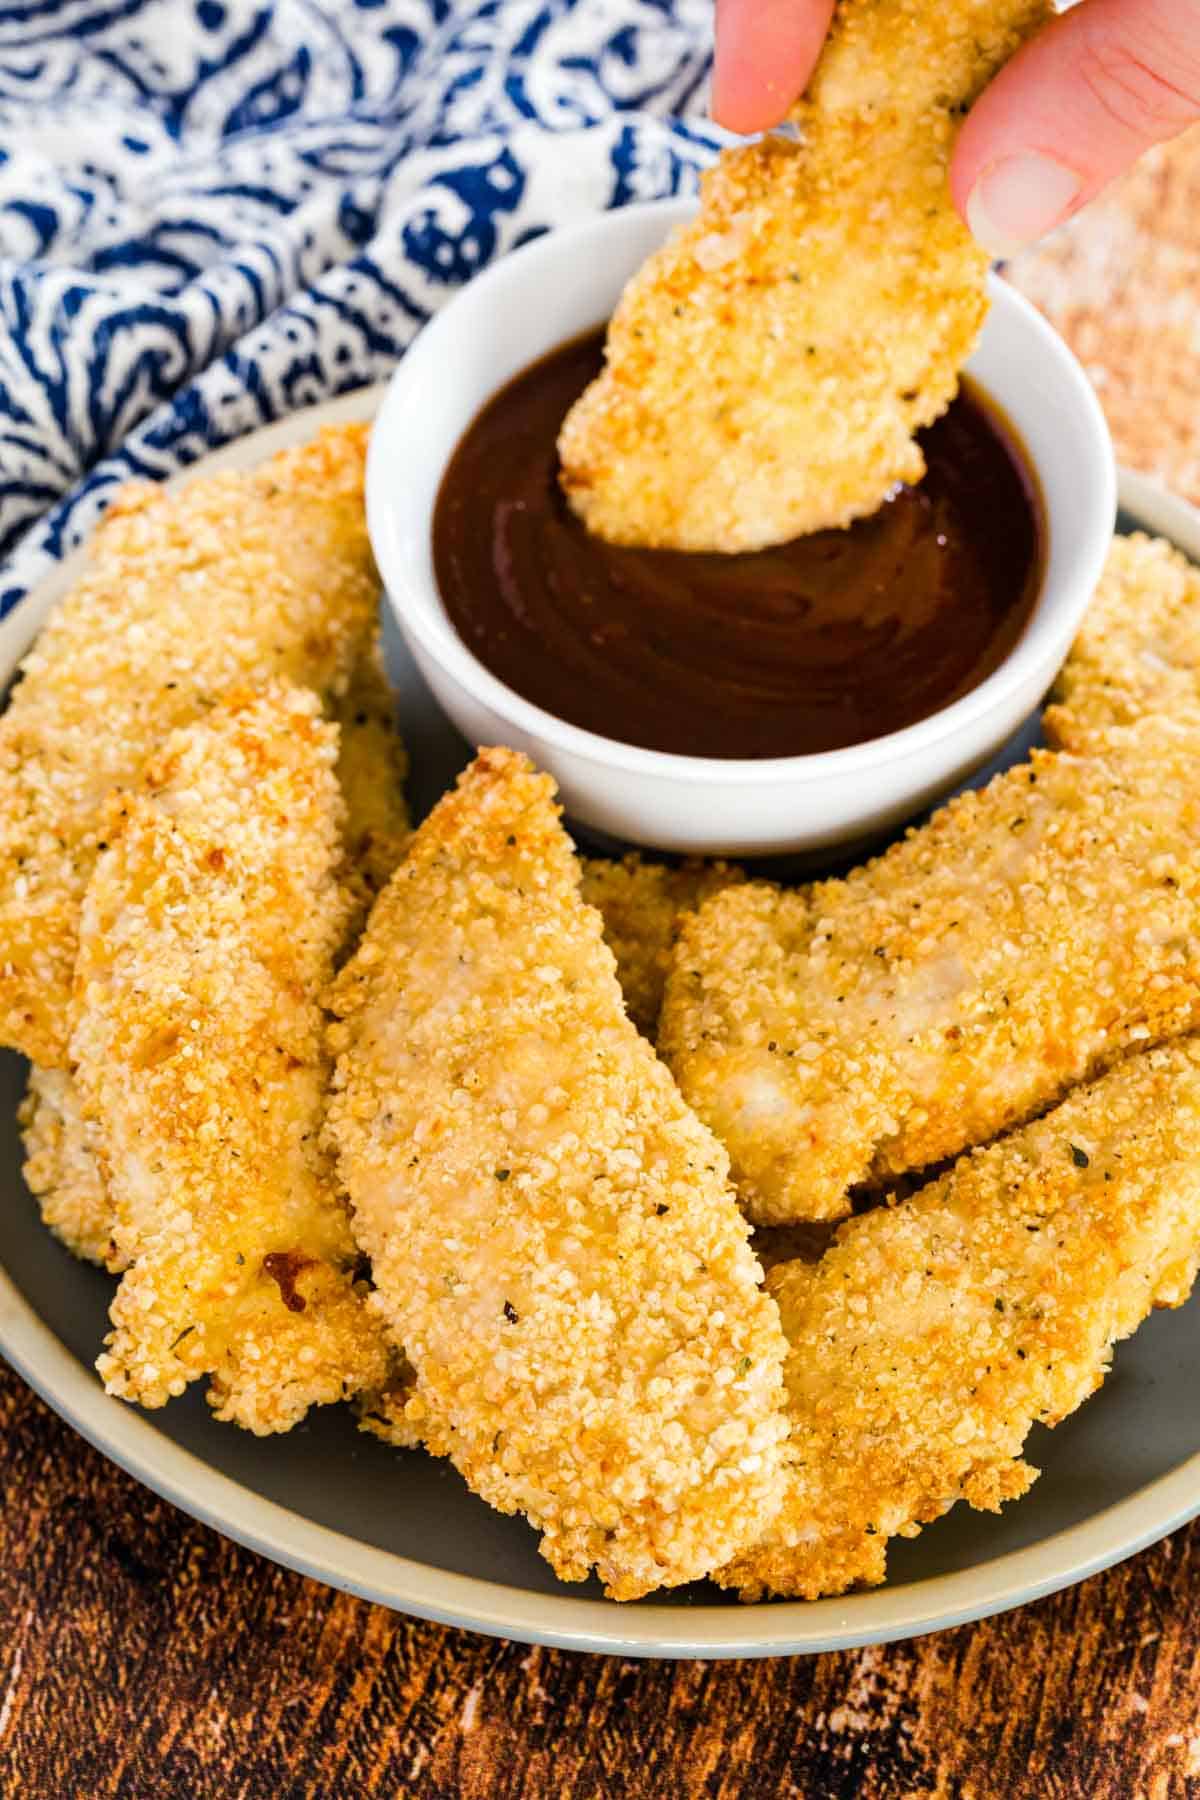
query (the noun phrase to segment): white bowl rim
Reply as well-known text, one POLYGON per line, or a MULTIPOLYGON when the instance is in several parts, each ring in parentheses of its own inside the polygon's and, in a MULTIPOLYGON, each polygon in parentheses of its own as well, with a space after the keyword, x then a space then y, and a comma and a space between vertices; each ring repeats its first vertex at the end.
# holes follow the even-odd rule
MULTIPOLYGON (((932 749, 1003 706, 1037 670, 1044 659, 1045 637, 1062 631, 1062 621, 1043 612, 1040 601, 1019 640, 995 671, 956 701, 905 728, 862 743, 820 753, 761 759, 699 757, 633 746, 572 724, 530 701, 500 680, 464 643, 442 611, 401 604, 409 578, 393 557, 385 521, 392 508, 392 473, 385 462, 389 437, 408 437, 403 384, 417 357, 433 354, 457 306, 494 278, 511 279, 513 269, 527 270, 532 284, 540 259, 577 247, 625 223, 659 215, 666 230, 695 213, 694 200, 673 198, 614 209, 551 231, 498 259, 451 299, 420 333, 386 386, 369 445, 366 479, 368 528, 388 599, 403 631, 410 633, 449 679, 528 737, 616 772, 707 785, 767 787, 855 775, 932 749)), ((1091 383, 1069 347, 1031 302, 993 272, 987 278, 993 307, 1008 310, 1057 364, 1100 450, 1101 485, 1091 496, 1093 508, 1108 520, 1107 530, 1096 534, 1106 548, 1117 506, 1117 468, 1107 421, 1091 383)), ((1100 547, 1089 588, 1100 575, 1100 547)))

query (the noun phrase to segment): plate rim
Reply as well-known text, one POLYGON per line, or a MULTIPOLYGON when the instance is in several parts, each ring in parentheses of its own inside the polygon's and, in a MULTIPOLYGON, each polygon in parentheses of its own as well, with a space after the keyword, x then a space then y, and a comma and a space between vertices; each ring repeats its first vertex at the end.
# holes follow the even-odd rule
MULTIPOLYGON (((1200 1513, 1200 1451, 1127 1498, 1039 1542, 947 1575, 814 1602, 772 1601, 746 1607, 636 1605, 539 1592, 435 1568, 317 1523, 257 1493, 172 1441, 143 1414, 104 1393, 95 1377, 48 1327, 0 1266, 0 1351, 34 1391, 96 1449, 156 1494, 242 1546, 340 1590, 439 1623, 526 1643, 629 1657, 716 1659, 811 1654, 896 1641, 975 1621, 1061 1590, 1154 1544, 1200 1513)), ((302 410, 215 451, 172 479, 251 464, 326 424, 371 417, 386 384, 378 384, 302 410)), ((1200 510, 1144 475, 1120 469, 1120 506, 1141 526, 1169 538, 1200 562, 1200 510)), ((52 569, 0 624, 0 666, 4 680, 31 640, 48 608, 75 579, 84 558, 79 548, 52 569)))

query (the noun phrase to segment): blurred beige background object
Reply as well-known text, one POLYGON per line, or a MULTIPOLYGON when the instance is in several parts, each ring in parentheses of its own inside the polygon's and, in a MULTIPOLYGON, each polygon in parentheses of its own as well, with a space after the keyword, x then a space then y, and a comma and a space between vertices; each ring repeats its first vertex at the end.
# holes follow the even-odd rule
POLYGON ((1119 459, 1200 504, 1200 126, 1148 153, 1138 166, 1065 227, 1008 266, 1006 273, 1068 339, 1094 382, 1111 425, 1119 459))

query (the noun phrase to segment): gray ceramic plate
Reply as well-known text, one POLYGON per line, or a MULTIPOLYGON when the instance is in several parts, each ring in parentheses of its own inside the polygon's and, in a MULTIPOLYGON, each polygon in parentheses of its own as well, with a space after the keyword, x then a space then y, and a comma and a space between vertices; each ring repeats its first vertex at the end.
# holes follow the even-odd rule
MULTIPOLYGON (((707 1584, 625 1608, 604 1600, 595 1584, 576 1588, 557 1584, 524 1523, 496 1515, 470 1494, 450 1467, 416 1453, 394 1453, 356 1433, 347 1414, 328 1408, 285 1438, 263 1441, 212 1421, 197 1389, 156 1415, 141 1414, 104 1395, 90 1366, 106 1328, 109 1278, 72 1260, 44 1230, 20 1177, 21 1153, 14 1115, 25 1077, 20 1060, 0 1055, 0 1166, 6 1171, 0 1263, 0 1348, 46 1400, 96 1446, 153 1489, 229 1536, 299 1570, 398 1609, 506 1637, 631 1655, 746 1656, 815 1651, 898 1638, 986 1615, 1067 1585, 1157 1539, 1200 1511, 1200 1418, 1193 1393, 1200 1352, 1200 1302, 1155 1317, 1117 1355, 1113 1374, 1099 1395, 1055 1432, 1034 1431, 1029 1453, 1044 1472, 1029 1497, 995 1518, 960 1507, 913 1542, 893 1546, 890 1583, 880 1590, 812 1604, 776 1602, 745 1608, 707 1584)), ((415 768, 415 803, 426 809, 466 759, 467 749, 441 718, 395 642, 391 657, 415 768)), ((1128 520, 1169 536, 1200 561, 1200 512, 1127 475, 1121 492, 1128 520)), ((249 464, 329 420, 370 414, 375 397, 364 393, 297 416, 210 458, 209 467, 249 464)), ((78 572, 74 559, 0 627, 0 682, 5 682, 48 608, 78 572)), ((1005 754, 1012 761, 1034 737, 1034 724, 1005 754)))

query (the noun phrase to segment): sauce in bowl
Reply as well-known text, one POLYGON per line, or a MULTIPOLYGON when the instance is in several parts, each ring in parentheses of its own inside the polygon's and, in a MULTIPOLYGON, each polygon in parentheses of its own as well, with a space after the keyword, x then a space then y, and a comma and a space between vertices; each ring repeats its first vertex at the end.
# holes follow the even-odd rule
POLYGON ((556 437, 567 410, 602 366, 603 331, 569 342, 525 370, 491 398, 465 433, 445 470, 433 517, 433 554, 437 583, 450 621, 467 647, 509 688, 561 719, 631 745, 697 756, 761 759, 830 751, 886 735, 930 716, 977 686, 1005 659, 1021 635, 1037 599, 1043 564, 1042 508, 1036 485, 1010 428, 968 382, 942 419, 920 435, 928 472, 919 486, 899 490, 873 517, 764 551, 731 556, 620 548, 589 535, 559 489, 556 437))

